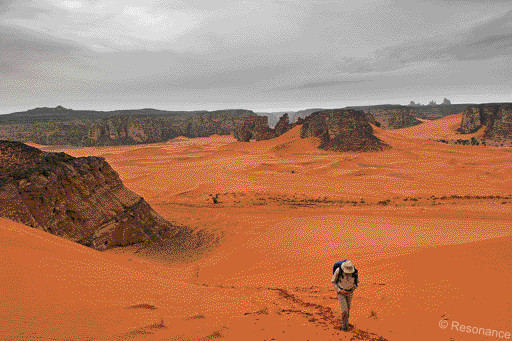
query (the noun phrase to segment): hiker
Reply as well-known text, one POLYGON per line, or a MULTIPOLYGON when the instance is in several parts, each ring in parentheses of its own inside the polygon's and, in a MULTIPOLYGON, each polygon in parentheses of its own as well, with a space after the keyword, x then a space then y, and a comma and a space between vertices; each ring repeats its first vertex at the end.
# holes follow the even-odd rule
POLYGON ((359 281, 358 276, 358 272, 350 260, 344 260, 334 264, 333 269, 333 275, 331 281, 337 293, 341 308, 341 330, 347 331, 350 323, 348 323, 353 291, 358 287, 359 281))

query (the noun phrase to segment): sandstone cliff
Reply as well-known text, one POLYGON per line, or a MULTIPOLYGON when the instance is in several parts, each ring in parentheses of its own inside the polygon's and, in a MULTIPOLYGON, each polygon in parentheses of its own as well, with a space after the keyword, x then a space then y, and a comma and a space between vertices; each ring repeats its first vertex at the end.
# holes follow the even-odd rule
POLYGON ((23 112, 0 116, 0 139, 23 142, 33 142, 45 145, 102 146, 107 145, 126 145, 146 143, 164 142, 177 136, 196 137, 210 136, 214 134, 228 135, 241 128, 247 123, 254 123, 256 128, 255 136, 264 136, 268 127, 267 117, 258 117, 253 111, 238 109, 232 110, 179 112, 148 109, 104 112, 86 111, 76 111, 58 107, 56 108, 39 108, 23 112))
POLYGON ((0 216, 43 230, 100 250, 142 242, 159 241, 188 234, 188 229, 169 223, 160 216, 147 204, 143 198, 125 188, 117 174, 103 158, 95 157, 74 158, 64 153, 50 153, 16 142, 0 141, 0 216))
POLYGON ((384 129, 398 129, 412 126, 417 125, 423 123, 415 118, 416 113, 415 113, 413 108, 402 106, 392 106, 394 107, 375 108, 371 108, 363 111, 374 116, 375 120, 380 123, 380 127, 384 129))
POLYGON ((291 129, 294 125, 290 124, 290 120, 288 114, 284 114, 284 115, 280 117, 274 129, 275 135, 278 136, 282 135, 291 129))
POLYGON ((459 129, 460 132, 465 134, 475 132, 483 126, 486 127, 485 132, 483 137, 488 139, 497 140, 508 140, 512 139, 512 103, 500 103, 496 104, 488 104, 474 105, 467 108, 464 111, 462 115, 461 125, 459 129))
POLYGON ((303 138, 312 136, 321 138, 321 144, 319 148, 341 152, 358 151, 364 152, 369 151, 381 151, 390 147, 373 134, 373 129, 369 123, 373 120, 369 115, 359 111, 352 110, 338 109, 336 110, 327 110, 314 113, 307 117, 302 124, 301 135, 303 138))
POLYGON ((260 116, 246 119, 244 123, 240 128, 233 131, 233 135, 238 141, 245 142, 249 142, 250 140, 254 140, 258 141, 271 139, 279 136, 285 133, 295 126, 295 124, 290 124, 288 114, 285 114, 280 117, 274 129, 270 128, 268 124, 268 117, 264 116, 260 116))
POLYGON ((264 116, 258 116, 254 117, 246 118, 242 125, 241 125, 236 129, 234 129, 232 133, 235 138, 239 141, 244 142, 249 142, 250 140, 254 140, 258 141, 270 139, 276 137, 275 133, 273 129, 269 128, 268 123, 268 118, 264 116))

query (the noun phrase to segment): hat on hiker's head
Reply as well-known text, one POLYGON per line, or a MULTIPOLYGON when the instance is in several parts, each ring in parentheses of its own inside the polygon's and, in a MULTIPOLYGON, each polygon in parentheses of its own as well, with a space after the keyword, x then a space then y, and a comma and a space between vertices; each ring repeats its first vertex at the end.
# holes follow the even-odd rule
POLYGON ((344 273, 348 273, 350 274, 355 272, 355 268, 351 261, 350 260, 346 260, 348 261, 343 262, 341 266, 342 269, 344 273))

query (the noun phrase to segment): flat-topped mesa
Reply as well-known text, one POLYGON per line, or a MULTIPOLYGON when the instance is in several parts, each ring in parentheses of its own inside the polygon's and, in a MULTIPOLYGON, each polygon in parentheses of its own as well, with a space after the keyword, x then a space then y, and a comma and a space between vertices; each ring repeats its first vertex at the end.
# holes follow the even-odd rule
POLYGON ((314 113, 307 117, 302 124, 301 133, 301 137, 317 137, 321 139, 320 149, 331 150, 339 152, 354 152, 381 151, 391 147, 385 143, 373 134, 373 129, 370 123, 375 124, 373 116, 360 111, 343 109, 336 109, 332 110, 326 110, 314 113))
POLYGON ((498 103, 496 104, 487 104, 473 105, 466 108, 462 113, 461 127, 457 130, 464 134, 474 133, 482 127, 485 126, 484 138, 495 139, 512 139, 512 103, 498 103))
POLYGON ((102 157, 84 157, 76 158, 64 153, 53 153, 45 152, 18 142, 0 141, 0 216, 34 227, 99 250, 143 242, 158 242, 168 238, 178 237, 189 232, 187 228, 171 224, 154 211, 143 198, 129 190, 124 186, 118 175, 102 157))

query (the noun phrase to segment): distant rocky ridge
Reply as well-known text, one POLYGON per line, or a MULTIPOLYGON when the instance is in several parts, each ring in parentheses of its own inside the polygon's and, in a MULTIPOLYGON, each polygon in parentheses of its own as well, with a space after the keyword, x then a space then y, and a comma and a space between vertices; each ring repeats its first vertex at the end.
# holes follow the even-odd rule
POLYGON ((302 124, 301 133, 301 138, 312 137, 318 137, 321 141, 319 148, 327 150, 331 150, 339 152, 356 152, 381 151, 391 147, 385 143, 374 135, 370 123, 376 123, 372 116, 364 112, 347 109, 335 109, 316 112, 307 117, 302 124))
POLYGON ((164 219, 153 210, 143 198, 127 189, 122 183, 118 175, 102 157, 84 157, 76 158, 64 153, 53 153, 45 152, 18 142, 0 141, 0 216, 52 233, 99 250, 143 242, 157 242, 171 238, 183 237, 189 229, 172 224, 164 219))
POLYGON ((484 138, 494 140, 512 140, 512 103, 490 103, 488 104, 472 105, 465 109, 462 114, 461 127, 457 130, 464 134, 473 133, 485 126, 484 138))
MULTIPOLYGON (((367 106, 351 106, 343 108, 363 111, 372 115, 376 121, 376 125, 384 129, 398 129, 416 125, 422 123, 417 118, 433 120, 441 118, 449 115, 461 113, 462 111, 471 104, 451 104, 450 100, 445 99, 442 104, 418 105, 413 102, 408 106, 390 104, 367 106)), ((260 115, 264 115, 269 117, 269 124, 272 128, 281 116, 285 113, 289 115, 291 123, 296 123, 299 118, 303 119, 314 112, 322 111, 327 109, 304 109, 306 110, 282 112, 258 113, 260 115)))
MULTIPOLYGON (((55 108, 38 108, 22 112, 5 115, 0 115, 0 139, 24 142, 32 142, 45 145, 102 146, 127 145, 164 142, 179 136, 192 137, 203 137, 215 134, 236 136, 238 141, 263 140, 279 136, 313 113, 322 111, 326 109, 308 109, 285 113, 257 113, 244 109, 209 111, 169 111, 150 109, 105 111, 86 111, 67 109, 60 106, 55 108)), ((471 104, 450 104, 447 99, 440 105, 382 105, 351 107, 343 108, 363 111, 373 118, 371 123, 384 129, 398 129, 420 124, 420 119, 437 119, 448 115, 461 113, 471 104)))
POLYGON ((467 108, 471 104, 443 104, 439 105, 428 105, 424 106, 412 105, 407 106, 397 105, 383 105, 367 106, 349 107, 349 108, 366 112, 371 114, 375 117, 376 121, 380 123, 383 129, 398 129, 412 126, 422 123, 417 118, 432 120, 438 119, 446 116, 460 113, 467 108))
POLYGON ((192 137, 201 137, 215 134, 228 135, 241 128, 248 122, 252 122, 257 129, 262 130, 268 127, 268 118, 255 115, 253 111, 238 109, 233 110, 207 111, 162 111, 151 109, 116 111, 107 112, 85 111, 79 111, 58 107, 56 108, 38 108, 24 112, 5 115, 0 115, 0 138, 13 141, 26 142, 32 142, 45 145, 101 146, 110 145, 124 145, 163 142, 179 136, 192 137))

